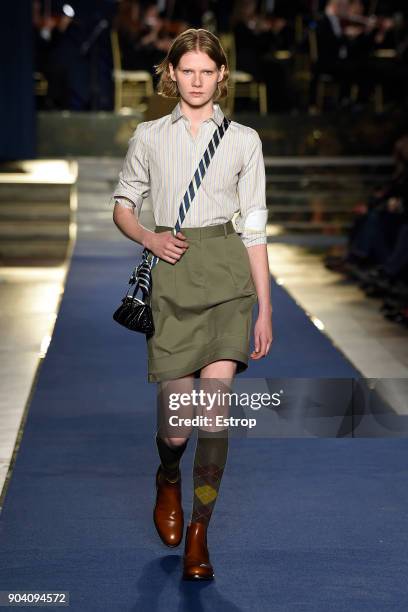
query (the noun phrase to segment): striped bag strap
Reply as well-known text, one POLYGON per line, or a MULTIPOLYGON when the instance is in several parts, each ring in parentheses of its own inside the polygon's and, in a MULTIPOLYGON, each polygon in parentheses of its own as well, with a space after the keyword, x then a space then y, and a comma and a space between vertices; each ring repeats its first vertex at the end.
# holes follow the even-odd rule
MULTIPOLYGON (((200 186, 216 150, 219 145, 229 126, 230 122, 228 118, 224 117, 223 121, 219 127, 215 130, 211 139, 207 147, 182 200, 180 206, 177 221, 173 230, 173 236, 179 231, 189 208, 200 186)), ((160 258, 152 254, 150 261, 150 270, 158 263, 160 258)), ((148 260, 148 256, 152 252, 145 248, 142 255, 142 262, 148 260)))

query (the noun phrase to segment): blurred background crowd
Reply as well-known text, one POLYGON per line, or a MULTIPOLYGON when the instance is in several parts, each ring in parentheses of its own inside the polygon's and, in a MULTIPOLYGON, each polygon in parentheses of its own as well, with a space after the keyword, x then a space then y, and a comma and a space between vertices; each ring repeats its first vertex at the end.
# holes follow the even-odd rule
POLYGON ((348 234, 348 243, 345 253, 339 256, 327 256, 324 261, 327 268, 341 273, 358 284, 368 297, 382 298, 382 303, 380 308, 386 318, 408 326, 408 135, 403 135, 395 144, 393 153, 394 159, 394 171, 389 180, 375 188, 366 202, 356 204, 354 219, 348 234))
MULTIPOLYGON (((359 110, 370 104, 378 111, 406 103, 408 76, 408 3, 403 0, 217 0, 86 0, 33 0, 33 18, 37 107, 46 110, 113 110, 117 104, 117 82, 115 90, 115 74, 138 71, 142 81, 142 72, 148 72, 153 88, 156 83, 153 66, 162 60, 175 36, 188 27, 203 27, 221 36, 235 80, 239 82, 251 79, 252 83, 261 85, 261 107, 264 113, 335 110, 341 106, 359 110)), ((236 101, 240 108, 252 110, 257 103, 257 95, 236 101)))

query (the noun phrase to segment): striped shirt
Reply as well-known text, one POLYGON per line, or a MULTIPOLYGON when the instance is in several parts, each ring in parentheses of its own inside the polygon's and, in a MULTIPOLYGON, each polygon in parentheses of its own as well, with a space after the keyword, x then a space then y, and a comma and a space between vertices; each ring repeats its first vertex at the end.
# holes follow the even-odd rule
MULTIPOLYGON (((197 134, 194 138, 190 131, 190 123, 178 103, 171 114, 155 120, 139 123, 129 142, 128 150, 119 174, 119 180, 109 201, 134 209, 139 217, 144 198, 150 196, 156 225, 174 227, 177 220, 181 201, 216 127, 221 125, 224 115, 218 104, 213 104, 213 115, 201 123, 197 134)), ((259 244, 266 244, 266 225, 268 212, 266 207, 265 168, 260 137, 255 130, 232 120, 225 135, 220 143, 184 220, 182 227, 200 227, 219 224, 232 220, 236 230, 247 247, 259 244)))

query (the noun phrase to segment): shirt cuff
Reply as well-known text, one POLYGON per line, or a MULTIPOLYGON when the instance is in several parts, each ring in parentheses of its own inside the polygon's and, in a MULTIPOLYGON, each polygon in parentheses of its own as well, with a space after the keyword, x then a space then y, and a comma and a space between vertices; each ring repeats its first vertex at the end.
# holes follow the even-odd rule
POLYGON ((241 238, 245 246, 248 247, 254 246, 260 244, 267 244, 267 237, 265 232, 246 232, 241 234, 241 238))
POLYGON ((136 208, 137 210, 137 214, 139 215, 141 207, 136 206, 134 202, 129 200, 129 198, 122 196, 117 196, 113 195, 111 198, 110 203, 111 205, 115 205, 117 203, 122 206, 131 210, 134 212, 136 208))

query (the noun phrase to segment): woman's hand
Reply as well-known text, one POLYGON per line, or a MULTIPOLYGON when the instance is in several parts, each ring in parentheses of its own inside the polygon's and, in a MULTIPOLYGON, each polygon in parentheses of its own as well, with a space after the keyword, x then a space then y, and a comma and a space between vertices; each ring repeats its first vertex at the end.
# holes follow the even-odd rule
POLYGON ((264 313, 259 313, 258 318, 254 327, 254 336, 255 350, 250 355, 251 358, 256 360, 266 356, 268 353, 273 339, 272 330, 272 322, 271 313, 266 312, 264 313))
POLYGON ((180 231, 174 236, 170 230, 165 232, 149 232, 148 238, 144 246, 154 253, 153 254, 166 261, 173 264, 177 262, 188 248, 189 246, 186 237, 180 231))

